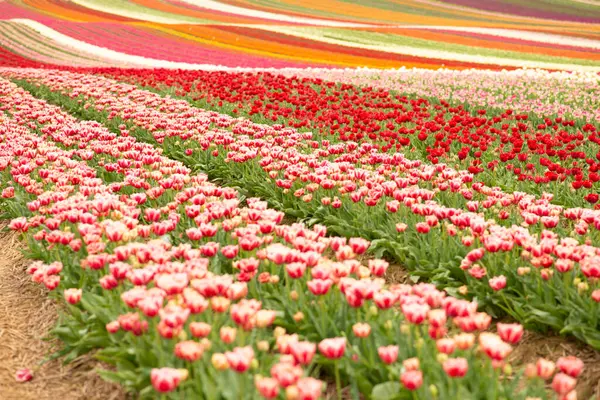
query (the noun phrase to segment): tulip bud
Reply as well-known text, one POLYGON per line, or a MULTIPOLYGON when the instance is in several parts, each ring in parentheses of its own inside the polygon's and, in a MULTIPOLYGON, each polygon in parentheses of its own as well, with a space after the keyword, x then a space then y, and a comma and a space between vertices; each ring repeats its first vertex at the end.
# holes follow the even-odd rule
POLYGON ((393 324, 391 320, 386 320, 384 324, 384 328, 387 330, 391 330, 393 328, 393 324))
POLYGON ((290 299, 294 301, 297 301, 299 297, 299 295, 297 291, 294 290, 290 292, 290 299))
POLYGON ((189 371, 187 369, 183 368, 179 369, 178 370, 179 374, 180 372, 180 377, 181 381, 185 381, 189 376, 189 371))
POLYGON ((257 344, 257 349, 260 351, 266 352, 269 351, 270 345, 269 347, 269 342, 265 340, 261 341, 260 340, 257 344))
POLYGON ((465 285, 462 286, 458 288, 458 293, 464 296, 468 294, 468 287, 465 285))
POLYGON ((589 290, 589 284, 586 282, 580 282, 577 286, 578 293, 581 295, 582 294, 588 290, 589 290))
POLYGON ((298 323, 304 319, 304 314, 301 312, 297 312, 293 317, 294 321, 298 323))
POLYGON ((286 400, 297 400, 299 397, 299 393, 298 389, 296 385, 291 385, 286 388, 286 400))
POLYGON ((215 353, 211 358, 211 362, 214 368, 218 370, 226 370, 229 368, 229 364, 225 355, 221 353, 215 353))
POLYGON ((444 363, 447 359, 448 361, 448 355, 444 353, 438 353, 437 356, 437 361, 440 363, 444 363))
POLYGON ((432 396, 434 398, 438 396, 439 392, 437 386, 433 384, 432 383, 429 387, 430 392, 432 396))
POLYGON ((537 369, 535 364, 530 363, 526 365, 526 366, 524 374, 527 378, 532 379, 537 377, 537 369))
POLYGON ((406 335, 410 333, 410 328, 408 324, 403 323, 400 327, 400 331, 401 333, 406 335))
POLYGON ((231 343, 235 340, 237 331, 236 328, 234 328, 225 326, 220 329, 220 337, 223 342, 227 344, 231 343))
POLYGON ((205 338, 203 338, 200 342, 201 345, 203 346, 204 350, 210 350, 211 346, 212 348, 212 343, 209 339, 205 338))
POLYGON ((258 360, 254 358, 254 360, 253 358, 250 364, 250 368, 254 370, 256 370, 259 366, 259 362, 258 360))
POLYGON ((408 371, 411 370, 419 370, 420 368, 420 362, 418 358, 414 357, 412 358, 406 359, 403 361, 403 365, 404 369, 408 371))
POLYGON ((286 332, 285 328, 277 326, 274 330, 274 337, 277 338, 286 334, 286 332))

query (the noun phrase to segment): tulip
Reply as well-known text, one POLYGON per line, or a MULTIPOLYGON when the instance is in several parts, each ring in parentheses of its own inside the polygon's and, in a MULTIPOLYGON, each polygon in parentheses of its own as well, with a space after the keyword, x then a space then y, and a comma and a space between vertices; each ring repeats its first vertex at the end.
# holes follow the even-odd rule
POLYGON ((501 290, 506 287, 506 279, 507 278, 502 275, 498 276, 490 279, 489 282, 490 287, 495 291, 497 291, 501 290))
POLYGON ((381 360, 386 364, 391 364, 395 363, 398 357, 399 348, 400 347, 392 345, 388 345, 390 346, 382 346, 378 348, 378 354, 381 360))
POLYGON ((202 355, 204 349, 200 343, 190 340, 186 341, 180 342, 175 345, 175 355, 179 358, 186 361, 192 362, 198 360, 202 355))
POLYGON ((479 338, 479 342, 482 349, 492 360, 501 361, 505 359, 512 350, 511 346, 503 341, 498 336, 491 333, 484 332, 480 334, 479 338))
POLYGON ((555 364, 552 362, 542 358, 539 358, 536 364, 536 375, 545 380, 549 379, 553 374, 555 370, 555 364))
POLYGON ((309 365, 314 357, 316 350, 316 344, 310 342, 304 341, 298 341, 294 342, 292 341, 289 345, 289 350, 295 361, 302 365, 309 365))
POLYGON ((582 360, 576 357, 572 356, 564 356, 566 357, 561 357, 557 360, 556 365, 560 371, 576 379, 581 373, 584 367, 584 364, 582 360))
POLYGON ((318 346, 319 351, 327 358, 332 359, 338 359, 344 356, 346 345, 346 338, 342 337, 334 338, 325 339, 320 342, 318 346))
POLYGON ((229 366, 232 369, 236 372, 241 373, 246 372, 249 368, 251 363, 254 358, 254 353, 251 347, 247 346, 242 348, 236 347, 233 351, 224 353, 229 366))
POLYGON ((120 327, 120 325, 119 321, 112 321, 108 323, 105 325, 106 329, 109 333, 113 334, 119 331, 120 327))
POLYGON ((396 231, 399 233, 401 233, 405 231, 408 227, 405 223, 400 223, 396 224, 396 231))
POLYGON ((560 395, 565 395, 570 392, 575 388, 577 382, 575 378, 563 373, 559 373, 555 375, 551 385, 553 390, 560 395))
POLYGON ((270 371, 273 378, 275 378, 279 385, 285 388, 292 385, 295 385, 302 376, 303 372, 302 368, 289 363, 280 363, 274 364, 270 371))
POLYGON ((443 368, 446 373, 451 377, 463 377, 466 375, 468 368, 468 364, 466 358, 450 358, 443 363, 443 368))
POLYGON ((225 326, 220 329, 220 337, 223 342, 227 344, 231 344, 235 340, 237 331, 235 328, 225 326))
POLYGON ((410 391, 414 391, 421 387, 423 383, 423 373, 419 370, 408 370, 403 372, 400 378, 400 380, 403 386, 410 391))
POLYGON ((420 368, 420 362, 418 358, 414 357, 410 358, 403 361, 403 366, 406 371, 410 371, 419 370, 420 368))
POLYGON ((229 367, 229 363, 227 358, 225 354, 219 353, 214 353, 211 358, 211 363, 215 369, 220 370, 220 371, 227 370, 229 367))
POLYGON ((402 306, 402 311, 406 318, 410 323, 417 324, 421 324, 425 320, 429 310, 429 306, 422 304, 413 303, 411 304, 406 304, 402 306))
POLYGON ((66 301, 70 304, 74 305, 78 303, 81 299, 82 295, 82 290, 80 289, 73 288, 69 289, 64 290, 64 297, 66 301))
POLYGON ((369 268, 371 273, 376 276, 384 276, 387 269, 389 265, 390 264, 383 260, 375 259, 377 260, 369 260, 369 268))
POLYGON ((357 323, 353 325, 353 332, 356 337, 361 338, 365 338, 369 336, 371 332, 371 326, 367 323, 357 323))
POLYGON ((190 331, 192 335, 193 336, 197 338, 202 338, 207 337, 210 333, 212 328, 209 324, 202 322, 191 322, 189 325, 190 331))
POLYGON ((16 381, 21 383, 29 381, 33 378, 33 374, 31 370, 27 368, 23 368, 16 371, 15 376, 16 381))
POLYGON ((255 385, 258 392, 266 399, 273 399, 277 397, 279 393, 279 386, 277 380, 273 378, 261 378, 256 380, 255 385))
POLYGON ((319 296, 324 295, 328 292, 333 283, 329 278, 324 280, 320 279, 314 279, 307 282, 308 289, 310 290, 312 294, 319 296))
POLYGON ((320 398, 323 390, 323 382, 314 378, 307 377, 309 378, 303 378, 298 381, 296 387, 297 387, 298 399, 305 400, 316 400, 320 398))
POLYGON ((440 353, 449 354, 453 353, 456 346, 455 340, 447 338, 442 338, 444 339, 438 339, 436 342, 436 346, 438 350, 440 353))
POLYGON ((155 368, 151 370, 151 374, 150 376, 152 385, 157 392, 163 393, 167 393, 172 391, 176 389, 182 379, 182 375, 180 371, 176 369, 170 368, 155 368))
POLYGON ((503 341, 513 344, 517 344, 521 339, 523 335, 524 330, 522 325, 518 324, 510 324, 498 323, 497 328, 498 334, 503 341))
POLYGON ((454 336, 454 341, 458 348, 462 350, 466 350, 472 347, 475 341, 475 337, 473 334, 467 333, 462 333, 454 336))

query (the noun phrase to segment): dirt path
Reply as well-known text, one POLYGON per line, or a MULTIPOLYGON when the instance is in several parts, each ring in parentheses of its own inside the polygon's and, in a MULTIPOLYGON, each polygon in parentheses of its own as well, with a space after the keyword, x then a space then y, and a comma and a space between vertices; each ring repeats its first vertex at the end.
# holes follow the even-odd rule
POLYGON ((47 297, 47 291, 39 285, 33 283, 25 271, 27 262, 18 251, 21 245, 13 233, 0 232, 0 399, 5 400, 114 400, 126 398, 118 386, 105 382, 95 374, 94 368, 99 364, 89 357, 83 358, 64 367, 60 361, 52 361, 39 366, 42 361, 50 354, 55 343, 42 340, 54 325, 57 318, 57 305, 47 297), (34 379, 26 383, 17 383, 14 378, 15 371, 23 366, 34 370, 34 379))

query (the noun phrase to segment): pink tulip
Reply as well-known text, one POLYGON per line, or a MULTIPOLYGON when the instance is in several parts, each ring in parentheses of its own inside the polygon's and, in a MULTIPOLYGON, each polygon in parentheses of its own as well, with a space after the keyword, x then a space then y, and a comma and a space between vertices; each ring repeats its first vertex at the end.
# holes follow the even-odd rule
POLYGON ((388 345, 390 346, 382 346, 378 348, 378 354, 381 360, 386 364, 391 364, 395 363, 398 357, 399 348, 400 347, 392 345, 388 345))
POLYGON ((498 276, 490 279, 489 282, 490 287, 495 291, 497 291, 501 290, 506 287, 507 281, 506 283, 506 279, 507 278, 502 275, 498 276))
POLYGON ((422 371, 418 370, 408 370, 403 372, 400 378, 401 382, 404 387, 410 391, 414 391, 421 387, 423 383, 423 375, 422 371))
POLYGON ((152 385, 157 392, 163 393, 167 393, 172 391, 176 389, 182 379, 182 375, 180 371, 176 369, 170 368, 161 368, 159 369, 155 368, 151 370, 151 376, 150 376, 152 385))
POLYGON ((560 371, 576 379, 581 373, 584 367, 584 364, 582 360, 576 357, 572 356, 564 356, 566 357, 561 357, 557 360, 556 365, 560 371))
POLYGON ((33 378, 33 374, 31 370, 27 368, 23 368, 16 371, 15 376, 16 381, 21 383, 29 381, 33 378))
POLYGON ((523 335, 524 330, 522 325, 518 324, 510 324, 498 323, 497 328, 498 334, 502 340, 508 343, 514 344, 518 343, 521 339, 523 335))
POLYGON ((468 364, 466 358, 451 358, 443 362, 443 368, 446 373, 451 377, 463 377, 466 375, 468 368, 468 364))
POLYGON ((342 337, 334 338, 325 339, 320 342, 318 346, 319 350, 326 358, 333 359, 338 359, 344 356, 346 345, 346 338, 342 337))
POLYGON ((66 301, 70 304, 74 305, 78 303, 81 299, 82 295, 82 290, 80 289, 73 288, 69 289, 64 290, 64 297, 66 301))

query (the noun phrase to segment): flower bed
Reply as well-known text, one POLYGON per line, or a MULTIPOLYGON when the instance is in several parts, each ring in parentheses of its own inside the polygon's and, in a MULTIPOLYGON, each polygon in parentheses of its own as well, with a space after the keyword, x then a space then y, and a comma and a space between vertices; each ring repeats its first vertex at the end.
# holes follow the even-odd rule
POLYGON ((410 71, 389 72, 368 70, 356 71, 309 69, 295 69, 278 73, 244 73, 188 71, 176 75, 164 70, 100 70, 95 71, 118 80, 152 87, 164 93, 174 93, 191 101, 202 108, 225 109, 232 115, 248 116, 257 122, 277 123, 298 129, 313 131, 317 138, 333 142, 371 142, 383 153, 401 152, 411 159, 447 164, 457 169, 467 170, 489 186, 499 186, 508 191, 521 191, 539 195, 544 191, 552 191, 562 206, 584 206, 597 203, 599 156, 597 129, 599 119, 594 110, 598 109, 598 99, 591 87, 597 86, 597 75, 536 72, 527 73, 410 71), (467 84, 474 80, 480 82, 477 91, 467 84))
POLYGON ((597 314, 600 292, 597 288, 597 231, 598 211, 553 205, 548 194, 540 198, 522 193, 506 193, 473 181, 472 174, 441 165, 429 166, 397 155, 391 156, 379 153, 367 144, 352 148, 351 144, 330 146, 311 140, 308 133, 263 125, 190 107, 186 102, 165 98, 99 77, 65 73, 47 74, 12 70, 3 74, 27 79, 50 87, 27 86, 36 94, 63 105, 81 117, 100 120, 122 135, 132 135, 160 146, 167 155, 181 160, 189 166, 206 170, 212 175, 270 200, 276 207, 293 215, 325 223, 332 232, 375 240, 370 248, 376 255, 389 254, 411 270, 413 278, 424 277, 447 288, 450 293, 474 298, 494 315, 508 314, 528 326, 571 334, 595 347, 599 347, 597 314))
POLYGON ((118 381, 145 397, 236 398, 319 398, 323 383, 313 377, 323 369, 331 371, 338 384, 349 381, 352 392, 378 399, 405 398, 411 391, 416 398, 503 397, 514 399, 536 396, 547 398, 542 381, 552 378, 555 391, 565 398, 570 398, 582 365, 575 359, 560 359, 554 376, 555 364, 544 359, 528 369, 529 381, 520 386, 520 375, 503 361, 523 333, 520 325, 498 325, 498 335, 484 332, 492 320, 473 303, 455 299, 427 284, 386 286, 381 278, 388 263, 373 259, 364 265, 355 258, 369 248, 368 240, 327 237, 324 226, 281 225, 282 213, 270 209, 259 199, 246 199, 247 206, 242 206, 235 190, 210 184, 205 175, 194 175, 180 163, 164 157, 159 150, 125 135, 116 135, 95 122, 78 121, 58 108, 35 98, 4 79, 0 83, 0 166, 2 177, 2 208, 13 217, 11 228, 22 233, 34 262, 28 270, 33 279, 56 293, 61 291, 68 306, 68 318, 54 331, 65 343, 64 355, 67 361, 94 348, 101 348, 98 357, 117 366, 115 372, 103 371, 103 376, 118 381))

